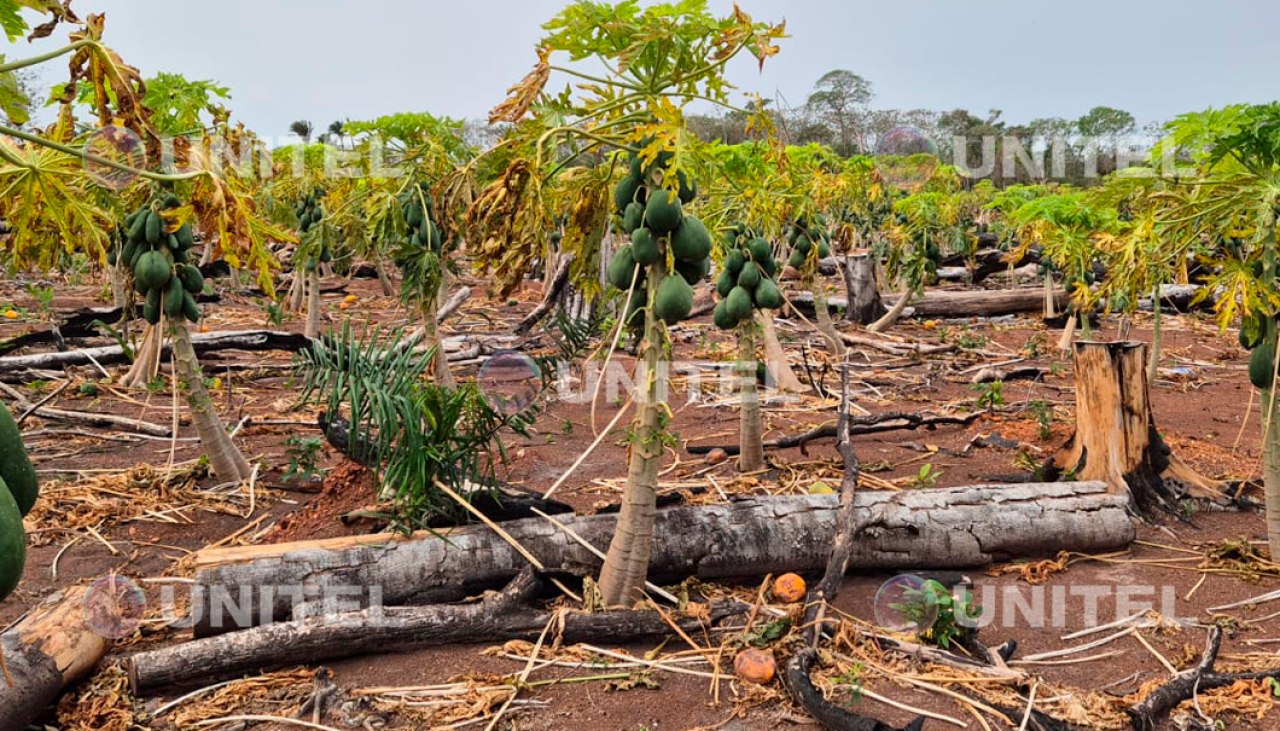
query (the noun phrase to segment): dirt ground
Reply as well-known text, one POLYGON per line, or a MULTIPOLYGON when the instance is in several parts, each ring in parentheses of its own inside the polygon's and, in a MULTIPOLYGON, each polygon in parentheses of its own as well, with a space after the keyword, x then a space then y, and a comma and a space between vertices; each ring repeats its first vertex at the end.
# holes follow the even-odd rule
MULTIPOLYGON (((314 405, 299 404, 291 353, 226 353, 202 359, 216 403, 229 424, 244 423, 235 438, 248 457, 264 465, 254 487, 217 488, 215 479, 192 465, 200 450, 168 380, 143 391, 124 391, 91 366, 51 374, 8 374, 4 379, 36 401, 71 383, 49 403, 63 409, 112 413, 164 425, 178 419, 182 439, 152 438, 29 417, 23 425, 29 451, 45 484, 43 499, 26 522, 32 547, 22 585, 0 608, 2 627, 60 588, 80 584, 114 572, 137 580, 156 603, 161 588, 191 576, 190 553, 211 546, 289 541, 374 531, 378 522, 350 516, 377 501, 374 479, 323 444, 317 461, 325 479, 287 479, 290 444, 320 437, 314 405)), ((989 624, 979 634, 987 645, 1016 640, 1016 659, 1075 646, 1111 633, 1064 640, 1067 634, 1118 618, 1116 586, 1151 587, 1141 596, 1167 619, 1197 620, 1184 626, 1143 628, 1092 649, 1024 668, 1038 676, 1042 708, 1089 707, 1091 721, 1110 720, 1142 689, 1197 660, 1211 620, 1227 628, 1220 667, 1273 667, 1280 663, 1280 603, 1261 603, 1211 614, 1208 610, 1279 589, 1280 567, 1267 561, 1264 520, 1253 512, 1211 512, 1188 507, 1186 520, 1140 526, 1140 542, 1120 556, 1057 556, 1046 584, 1030 585, 1021 565, 969 573, 989 624), (1033 601, 1037 591, 1065 602, 1061 622, 1040 626, 1017 612, 1015 597, 1033 601), (1096 623, 1085 612, 1091 595, 1098 595, 1096 623)), ((1074 405, 1071 363, 1052 347, 1058 337, 1035 319, 999 318, 993 321, 907 321, 892 329, 892 339, 957 346, 955 351, 918 360, 894 358, 871 348, 856 348, 855 405, 864 411, 985 411, 973 424, 860 436, 853 441, 868 478, 862 489, 915 490, 1007 480, 1046 458, 1071 435, 1074 405), (999 391, 969 385, 972 372, 996 363, 1044 368, 1042 380, 1006 382, 999 391)), ((1157 427, 1185 462, 1211 478, 1255 480, 1260 472, 1260 410, 1245 373, 1247 355, 1203 314, 1166 317, 1165 354, 1152 397, 1157 427)), ((657 688, 610 689, 605 682, 548 683, 530 687, 503 717, 499 728, 624 731, 713 728, 747 731, 813 724, 790 704, 777 681, 766 687, 660 671, 646 676, 657 688)), ((736 443, 738 410, 712 397, 690 399, 679 383, 671 404, 682 449, 669 451, 661 489, 700 503, 717 500, 711 481, 730 494, 801 494, 819 480, 838 485, 841 468, 831 439, 768 453, 773 467, 763 475, 738 476, 731 461, 712 466, 682 447, 736 443)), ((359 657, 327 664, 348 699, 361 689, 434 685, 465 677, 482 682, 521 672, 526 662, 485 654, 486 646, 451 647, 359 657)), ((618 407, 602 397, 596 408, 551 399, 529 438, 510 436, 504 480, 540 494, 582 455, 618 407)), ((902 704, 950 717, 967 728, 1017 728, 988 715, 981 723, 953 698, 893 680, 871 664, 837 663, 814 676, 836 677, 902 704)), ((619 501, 625 474, 624 419, 566 482, 556 497, 587 512, 619 501)), ((112 676, 106 672, 71 693, 49 728, 182 729, 173 710, 153 721, 146 715, 190 689, 175 689, 163 697, 119 700, 134 713, 125 725, 75 725, 89 713, 76 697, 103 698, 112 676)), ((1253 683, 1201 696, 1201 708, 1228 729, 1280 729, 1270 685, 1253 683)), ((322 300, 330 318, 398 325, 410 320, 394 298, 380 296, 376 279, 334 280, 322 300)), ((429 706, 373 707, 354 701, 325 720, 334 728, 486 727, 482 711, 441 722, 429 706)), ((444 333, 505 333, 540 297, 536 282, 510 300, 491 300, 483 282, 464 279, 475 291, 444 333)), ((779 321, 780 335, 799 376, 837 390, 838 380, 817 334, 799 319, 779 321)), ((836 400, 809 395, 767 404, 766 440, 834 421, 836 400)), ((222 303, 205 307, 207 331, 265 328, 301 330, 301 322, 270 325, 257 295, 224 291, 222 303)), ((310 689, 306 672, 222 707, 223 714, 290 715, 310 689)), ((713 329, 709 315, 674 330, 675 358, 725 362, 731 358, 730 336, 713 329)), ((43 316, 17 279, 0 287, 0 340, 45 328, 43 316)), ((861 574, 854 568, 835 605, 873 627, 876 591, 892 574, 861 574)), ((151 621, 113 648, 112 658, 183 639, 183 634, 151 621)), ((102 305, 99 283, 49 282, 57 289, 56 312, 102 305)), ((901 727, 916 714, 842 689, 848 708, 901 727)), ((561 680, 606 672, 613 661, 597 655, 583 669, 549 665, 530 675, 529 681, 561 680)), ((722 589, 750 600, 757 590, 753 583, 722 589)), ((1148 319, 1138 318, 1130 337, 1149 340, 1148 319)), ((1105 321, 1099 339, 1115 338, 1117 322, 1105 321)), ((75 342, 82 346, 114 343, 102 336, 75 342)), ((476 376, 476 362, 455 371, 464 378, 476 376)), ((641 657, 651 645, 617 648, 641 657)), ((926 730, 957 725, 931 718, 926 730)), ((1028 699, 1010 696, 1007 705, 1024 708, 1028 699)), ((690 649, 675 641, 663 646, 669 652, 690 649)), ((548 353, 547 338, 532 341, 548 353)))

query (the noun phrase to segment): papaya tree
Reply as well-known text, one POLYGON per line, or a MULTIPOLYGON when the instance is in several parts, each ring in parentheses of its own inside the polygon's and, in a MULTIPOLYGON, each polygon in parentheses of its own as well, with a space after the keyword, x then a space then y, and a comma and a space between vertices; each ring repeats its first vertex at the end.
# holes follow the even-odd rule
MULTIPOLYGON (((552 218, 545 206, 545 183, 585 156, 617 149, 603 175, 586 172, 576 177, 581 191, 565 226, 561 248, 575 252, 598 241, 611 207, 623 210, 618 223, 622 231, 657 240, 641 242, 643 266, 632 259, 630 288, 645 287, 644 326, 634 398, 638 413, 632 427, 627 485, 618 522, 598 585, 606 605, 630 604, 642 596, 652 547, 659 462, 668 443, 665 354, 670 350, 666 326, 682 319, 692 307, 691 290, 675 263, 701 266, 683 246, 711 249, 700 221, 683 235, 679 229, 692 221, 683 213, 682 189, 687 197, 696 183, 691 171, 702 154, 684 121, 683 108, 694 100, 729 105, 726 64, 746 50, 762 62, 778 51, 773 41, 784 33, 782 27, 757 23, 739 9, 723 19, 712 16, 703 0, 641 8, 637 2, 572 4, 547 24, 534 69, 490 115, 490 121, 516 125, 504 146, 517 149, 503 172, 480 193, 468 218, 476 240, 467 242, 482 269, 491 272, 505 294, 516 287, 535 261, 545 254, 552 218), (578 93, 545 91, 556 74, 576 80, 578 93), (571 64, 592 60, 591 72, 551 62, 555 54, 566 54, 571 64)), ((584 284, 595 278, 591 265, 598 257, 578 256, 574 265, 584 284)), ((617 270, 628 269, 624 256, 617 270)))
MULTIPOLYGON (((58 120, 44 130, 31 131, 0 125, 0 134, 24 144, 0 139, 0 214, 14 226, 15 235, 3 241, 11 260, 18 266, 50 266, 58 252, 74 246, 105 263, 108 258, 113 234, 117 239, 117 261, 128 258, 136 283, 158 307, 143 307, 153 317, 152 346, 143 346, 146 368, 159 360, 160 331, 166 309, 182 316, 170 318, 178 374, 188 393, 193 419, 220 479, 236 481, 249 477, 247 465, 227 434, 206 392, 184 320, 193 315, 195 278, 178 261, 189 251, 197 227, 216 237, 234 265, 247 264, 258 269, 259 283, 270 290, 272 259, 265 245, 268 237, 288 236, 268 223, 256 210, 254 172, 217 165, 209 144, 179 146, 170 160, 164 157, 153 111, 145 105, 146 90, 142 75, 103 43, 104 17, 92 14, 82 21, 55 4, 38 8, 54 17, 41 31, 48 35, 61 22, 72 27, 69 45, 37 57, 0 64, 0 76, 65 56, 69 57, 70 77, 59 103, 58 120), (104 155, 88 145, 90 133, 78 133, 74 104, 80 84, 94 89, 91 111, 106 137, 129 138, 153 165, 135 167, 133 157, 104 155), (108 176, 116 195, 105 196, 94 190, 108 176), (182 172, 156 170, 164 163, 182 166, 182 172), (129 257, 122 256, 129 243, 136 244, 129 257), (131 212, 128 207, 142 201, 146 204, 131 212)), ((219 140, 234 142, 242 133, 223 120, 214 132, 219 140)), ((23 100, 9 97, 6 102, 22 107, 23 100)))
POLYGON ((1190 159, 1193 167, 1163 178, 1171 186, 1156 214, 1156 227, 1162 237, 1174 241, 1191 241, 1209 271, 1197 300, 1212 299, 1218 325, 1224 331, 1238 320, 1240 344, 1250 349, 1249 378, 1262 394, 1263 467, 1268 541, 1272 557, 1280 555, 1280 431, 1277 427, 1277 317, 1280 313, 1280 240, 1276 224, 1280 213, 1280 103, 1239 105, 1180 116, 1166 126, 1168 135, 1152 152, 1152 165, 1158 169, 1166 159, 1190 159))
POLYGON ((885 264, 887 277, 901 285, 902 294, 892 308, 881 318, 867 327, 870 332, 882 332, 896 323, 912 299, 922 293, 926 285, 934 280, 942 257, 941 245, 953 224, 945 207, 947 194, 940 192, 923 192, 906 196, 895 202, 893 208, 897 218, 887 232, 888 251, 885 264))

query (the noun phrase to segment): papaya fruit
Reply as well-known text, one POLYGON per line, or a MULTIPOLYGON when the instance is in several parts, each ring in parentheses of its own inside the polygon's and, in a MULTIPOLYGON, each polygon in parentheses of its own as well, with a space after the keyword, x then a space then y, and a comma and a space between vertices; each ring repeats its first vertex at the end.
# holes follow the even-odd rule
POLYGON ((153 211, 147 213, 145 224, 145 236, 147 243, 153 246, 159 245, 162 241, 162 235, 164 232, 164 226, 161 217, 153 211))
POLYGON ((174 233, 177 239, 180 247, 184 249, 188 249, 194 246, 194 235, 190 223, 185 223, 174 233))
POLYGON ((700 262, 709 256, 713 244, 711 236, 704 224, 695 216, 685 216, 671 237, 671 245, 674 258, 680 261, 692 263, 700 262))
POLYGON ((644 219, 647 224, 656 234, 663 235, 671 233, 679 227, 683 219, 682 205, 678 197, 674 192, 665 189, 656 191, 650 196, 644 211, 644 219))
POLYGON ((694 302, 694 291, 682 275, 676 274, 668 276, 659 284, 654 301, 654 314, 668 325, 674 325, 687 318, 692 310, 694 302))
POLYGON ((623 178, 619 183, 615 190, 615 204, 619 212, 625 212, 627 207, 632 203, 637 201, 637 197, 642 187, 642 181, 638 175, 632 175, 623 178))
POLYGON ((761 280, 760 268, 753 262, 747 262, 743 268, 737 279, 737 285, 749 292, 753 292, 761 280))
POLYGON ((809 254, 812 249, 812 243, 806 236, 802 236, 796 240, 795 246, 795 250, 806 256, 809 254))
POLYGON ((649 229, 643 226, 633 231, 631 237, 631 249, 632 257, 637 264, 647 266, 658 262, 662 257, 662 252, 657 239, 649 229))
POLYGON ((162 207, 165 209, 171 209, 179 207, 181 203, 180 199, 172 193, 166 195, 162 202, 162 207))
POLYGON ((729 315, 736 322, 749 318, 751 316, 752 302, 751 294, 745 289, 739 286, 735 286, 731 291, 724 301, 729 315))
POLYGON ((764 260, 772 257, 772 248, 769 241, 763 238, 753 238, 748 242, 748 247, 752 260, 758 263, 764 260))
POLYGON ((142 311, 142 315, 145 321, 151 325, 158 325, 162 314, 160 303, 160 292, 163 290, 150 290, 147 295, 142 311))
POLYGON ((1239 339, 1241 346, 1249 350, 1253 350, 1262 341, 1265 334, 1265 329, 1264 324, 1261 318, 1253 314, 1246 314, 1242 319, 1239 339))
POLYGON ((1259 389, 1264 389, 1272 387, 1275 374, 1275 347, 1268 343, 1262 343, 1252 351, 1249 364, 1249 374, 1250 382, 1259 389))
POLYGON ((10 412, 4 404, 0 402, 0 480, 9 486, 7 492, 11 493, 18 506, 21 515, 25 516, 34 504, 39 493, 39 484, 36 474, 23 445, 20 432, 10 412))
POLYGON ((758 308, 765 309, 780 309, 783 304, 783 297, 777 286, 769 278, 762 278, 756 287, 753 294, 754 303, 758 308))
POLYGON ((192 323, 197 323, 200 318, 200 311, 194 297, 189 293, 184 292, 183 301, 182 313, 185 318, 192 323))
POLYGON ((729 270, 725 269, 720 274, 717 280, 716 286, 717 292, 722 298, 727 296, 736 284, 736 278, 729 270))
POLYGON ((639 202, 631 202, 626 208, 622 217, 622 223, 624 232, 630 234, 640 228, 644 223, 644 218, 645 208, 639 202))
POLYGON ((174 319, 182 315, 183 302, 185 298, 186 292, 179 277, 172 277, 168 285, 163 291, 163 309, 165 316, 174 319))
POLYGON ((141 243, 145 241, 146 237, 146 227, 148 219, 148 211, 142 211, 135 219, 129 227, 128 236, 128 240, 133 243, 141 243))
POLYGON ((806 260, 806 255, 798 250, 798 249, 793 251, 789 258, 788 265, 793 268, 798 270, 803 266, 806 260))
POLYGON ((678 194, 680 199, 683 204, 688 204, 695 200, 698 194, 698 189, 696 181, 688 177, 682 170, 677 173, 678 183, 678 194))
POLYGON ((165 237, 165 242, 170 251, 175 253, 182 250, 182 248, 177 238, 176 234, 167 234, 165 237))
POLYGON ((171 258, 164 257, 167 252, 157 251, 148 251, 141 256, 135 269, 135 278, 146 290, 161 289, 167 285, 171 275, 171 258))
POLYGON ((13 495, 0 479, 0 601, 4 600, 17 588, 22 576, 26 558, 26 538, 22 520, 22 514, 13 495))
POLYGON ((175 263, 180 265, 188 263, 188 249, 183 249, 181 248, 172 252, 172 256, 175 263))
POLYGON ((131 268, 134 263, 138 250, 138 245, 131 241, 126 243, 122 250, 118 262, 131 268))
POLYGON ((675 263, 675 270, 692 286, 703 280, 708 274, 710 270, 711 264, 709 257, 704 257, 701 261, 694 263, 685 262, 677 260, 675 263))
POLYGON ((626 320, 628 327, 632 329, 640 329, 644 327, 645 323, 645 318, 644 309, 647 304, 647 292, 643 289, 639 288, 633 292, 628 300, 626 320))
POLYGON ((740 251, 735 249, 726 255, 724 263, 724 267, 726 271, 736 278, 741 271, 746 260, 745 256, 740 251))
POLYGON ((765 276, 770 277, 776 276, 777 268, 776 261, 771 256, 757 263, 761 268, 765 276))
POLYGON ((421 205, 410 204, 407 209, 406 222, 411 228, 420 228, 423 224, 423 211, 421 205))
POLYGON ((819 244, 818 250, 819 254, 819 258, 828 258, 831 254, 831 249, 829 244, 825 241, 824 241, 819 244))
POLYGON ((724 330, 732 330, 738 322, 730 316, 728 311, 727 300, 721 300, 715 307, 713 311, 713 324, 717 327, 724 330))
POLYGON ((607 272, 609 281, 615 288, 625 291, 630 289, 634 272, 636 265, 630 245, 623 245, 616 252, 608 267, 607 272))

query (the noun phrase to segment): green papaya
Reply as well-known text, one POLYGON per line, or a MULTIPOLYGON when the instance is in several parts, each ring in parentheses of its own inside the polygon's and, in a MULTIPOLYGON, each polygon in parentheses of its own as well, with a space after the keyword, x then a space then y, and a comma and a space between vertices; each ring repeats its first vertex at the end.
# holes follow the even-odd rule
POLYGON ((1242 319, 1239 340, 1242 347, 1251 350, 1256 347, 1262 341, 1265 334, 1265 329, 1263 319, 1253 314, 1246 314, 1242 319))
POLYGON ((757 307, 763 309, 780 309, 783 305, 783 298, 780 291, 773 281, 767 278, 762 278, 754 290, 754 302, 757 307))
POLYGON ((161 290, 153 290, 148 291, 142 311, 142 315, 145 321, 151 325, 158 325, 161 319, 160 294, 161 290))
POLYGON ((717 327, 724 330, 732 330, 738 322, 730 316, 728 311, 727 300, 721 300, 715 307, 713 311, 713 324, 717 327))
POLYGON ((694 302, 694 291, 690 285, 683 276, 677 274, 668 276, 659 284, 654 301, 654 314, 668 325, 674 325, 687 318, 692 310, 694 302))
POLYGON ((725 300, 728 315, 736 321, 740 321, 751 317, 752 301, 751 294, 745 289, 739 286, 735 286, 725 300))
POLYGON ((163 221, 158 214, 153 211, 147 214, 145 224, 145 236, 147 243, 153 246, 159 245, 162 241, 162 237, 164 233, 164 228, 163 221))
POLYGON ((182 250, 179 240, 175 234, 169 234, 165 236, 165 243, 171 252, 177 252, 182 250))
POLYGON ((649 198, 644 211, 644 219, 648 226, 657 234, 661 235, 668 234, 676 230, 681 224, 683 217, 682 205, 677 195, 672 191, 663 189, 654 192, 649 198))
POLYGON ((181 281, 178 277, 172 277, 168 285, 163 291, 163 310, 166 317, 173 319, 178 318, 182 313, 183 302, 185 298, 186 293, 181 281))
POLYGON ((704 279, 708 274, 710 270, 711 264, 709 257, 704 257, 701 261, 693 263, 680 261, 675 261, 675 269, 691 286, 696 284, 704 279))
POLYGON ((716 286, 717 292, 722 298, 727 296, 736 284, 736 278, 729 270, 725 269, 720 274, 717 280, 716 286))
POLYGON ((0 602, 8 597, 17 587, 20 582, 25 565, 26 555, 26 538, 22 520, 23 515, 14 497, 0 479, 0 602))
POLYGON ((408 212, 406 217, 406 221, 409 226, 413 228, 420 228, 423 224, 424 220, 422 208, 420 204, 410 204, 408 207, 408 212))
POLYGON ((21 514, 25 516, 34 504, 39 493, 38 479, 24 447, 19 429, 7 407, 0 403, 0 480, 8 485, 7 492, 12 494, 21 514))
POLYGON ((680 261, 692 263, 700 262, 709 256, 713 244, 711 236, 704 224, 695 216, 686 216, 671 237, 671 245, 674 258, 680 261))
POLYGON ((644 223, 644 216, 645 208, 639 202, 631 202, 626 208, 622 217, 622 223, 624 232, 630 234, 640 228, 644 223))
POLYGON ((737 285, 749 292, 753 292, 761 280, 760 269, 754 262, 747 262, 744 266, 737 280, 737 285))
POLYGON ((181 280, 185 290, 196 296, 204 290, 204 278, 198 267, 189 264, 185 264, 177 269, 178 276, 181 280))
POLYGON ((180 247, 184 249, 189 249, 194 246, 194 234, 190 223, 184 223, 175 233, 180 247))
POLYGON ((636 266, 630 245, 623 245, 616 252, 607 270, 609 282, 617 289, 627 291, 631 286, 636 266))
POLYGON ((134 271, 136 279, 142 287, 148 290, 161 289, 167 285, 171 275, 170 260, 163 255, 167 252, 155 251, 147 251, 140 256, 134 271))
POLYGON ((824 241, 819 244, 818 251, 819 258, 826 258, 831 256, 831 249, 829 244, 825 241, 824 241))
POLYGON ((172 252, 173 261, 177 264, 186 264, 188 261, 188 249, 183 249, 181 248, 172 252))
POLYGON ((189 293, 184 292, 183 300, 182 313, 185 318, 192 323, 197 323, 200 318, 200 310, 193 296, 189 293))
POLYGON ((646 266, 659 262, 662 257, 662 251, 656 238, 650 230, 642 226, 634 231, 631 236, 631 249, 632 257, 637 264, 646 266))
POLYGON ((772 257, 772 248, 770 242, 764 238, 752 238, 748 244, 748 248, 753 261, 759 262, 772 257))
POLYGON ((647 304, 647 293, 643 288, 638 288, 631 295, 628 300, 626 320, 628 326, 632 329, 640 329, 644 327, 645 323, 645 318, 644 309, 647 304))
POLYGON ((806 260, 806 255, 798 250, 798 249, 793 251, 789 258, 788 265, 793 268, 798 270, 803 266, 806 260))
POLYGON ((319 260, 322 263, 330 263, 332 260, 332 255, 330 249, 327 247, 322 248, 319 260))
POLYGON ((130 226, 128 233, 128 240, 132 243, 143 243, 146 238, 146 228, 149 217, 149 210, 139 214, 130 226))
POLYGON ((1249 374, 1250 382, 1259 389, 1271 388, 1274 381, 1275 371, 1275 349, 1273 345, 1263 342, 1252 351, 1249 364, 1249 374))
POLYGON ((688 177, 683 171, 679 171, 677 175, 678 179, 678 194, 680 199, 683 204, 688 204, 695 200, 698 194, 698 189, 696 181, 688 177))
POLYGON ((725 256, 724 267, 726 271, 736 278, 741 271, 746 260, 745 256, 737 249, 731 251, 725 256))
POLYGON ((642 182, 639 176, 627 176, 622 179, 615 190, 615 203, 619 212, 625 212, 630 203, 637 202, 637 197, 641 190, 642 186, 642 182))
POLYGON ((795 250, 806 256, 809 254, 812 248, 812 243, 806 236, 802 236, 795 242, 795 250))
POLYGON ((776 276, 777 268, 776 261, 771 256, 757 263, 761 268, 765 276, 770 277, 776 276))
POLYGON ((181 202, 179 198, 170 192, 163 200, 162 205, 163 209, 171 209, 181 207, 181 202))
POLYGON ((139 209, 132 212, 125 217, 123 221, 123 229, 127 232, 132 228, 145 209, 139 209))
POLYGON ((123 265, 132 267, 138 251, 138 245, 132 242, 125 244, 117 261, 123 265))

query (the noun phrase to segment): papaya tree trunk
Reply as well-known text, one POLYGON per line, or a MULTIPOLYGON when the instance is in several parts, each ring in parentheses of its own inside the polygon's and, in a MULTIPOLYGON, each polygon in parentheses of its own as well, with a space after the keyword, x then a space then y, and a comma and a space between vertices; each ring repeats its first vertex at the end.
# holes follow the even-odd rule
POLYGON ((1058 344, 1058 350, 1068 351, 1071 349, 1074 339, 1077 326, 1077 317, 1071 313, 1068 317, 1058 344))
POLYGON ((439 297, 432 297, 424 306, 422 330, 424 346, 435 350, 432 357, 434 378, 437 385, 450 389, 456 389, 457 385, 449 366, 439 334, 438 313, 439 297))
POLYGON ((1056 294, 1054 290, 1054 282, 1052 272, 1046 272, 1043 277, 1044 297, 1044 319, 1051 319, 1056 317, 1056 305, 1055 307, 1056 294))
POLYGON ((847 305, 844 315, 844 320, 865 326, 869 325, 885 313, 879 292, 875 275, 875 263, 868 254, 857 254, 845 257, 842 261, 842 271, 847 293, 847 305))
POLYGON ((795 374, 779 341, 772 314, 768 310, 755 312, 755 317, 762 329, 767 367, 776 382, 776 386, 780 391, 790 393, 801 393, 807 390, 795 374))
POLYGON ((162 331, 163 319, 160 325, 147 324, 144 330, 142 342, 137 351, 131 368, 120 381, 121 385, 127 388, 144 388, 159 375, 159 367, 162 350, 162 331))
POLYGON ((251 477, 251 469, 249 463, 234 444, 215 408, 203 380, 203 375, 194 350, 186 321, 178 317, 171 326, 174 344, 174 354, 178 376, 187 394, 187 404, 200 439, 214 472, 220 480, 227 482, 239 482, 251 477))
POLYGON ((229 267, 229 276, 232 288, 238 290, 243 289, 243 284, 241 276, 241 269, 237 267, 229 267))
POLYGON ((843 360, 845 348, 839 334, 836 330, 831 316, 824 285, 816 276, 810 283, 810 290, 814 297, 816 321, 817 327, 827 343, 829 352, 835 360, 843 360))
POLYGON ((1280 390, 1274 387, 1263 390, 1263 468, 1267 535, 1271 557, 1280 556, 1280 430, 1275 421, 1280 403, 1280 390))
POLYGON ((1154 383, 1158 375, 1158 366, 1161 355, 1163 330, 1162 326, 1161 287, 1157 285, 1153 294, 1153 332, 1150 356, 1148 367, 1148 383, 1154 383))
POLYGON ((756 369, 756 323, 752 320, 738 325, 739 359, 736 367, 740 394, 740 442, 739 469, 743 472, 753 472, 765 469, 762 421, 756 369))
POLYGON ((388 297, 394 296, 396 293, 392 279, 386 267, 384 258, 377 256, 375 264, 375 269, 383 296, 388 297))
MULTIPOLYGON (((641 599, 648 572, 654 536, 658 474, 664 447, 663 442, 666 407, 662 400, 667 391, 667 374, 661 363, 665 337, 662 323, 655 316, 651 306, 645 309, 643 354, 635 389, 637 412, 630 443, 628 481, 617 523, 602 570, 599 585, 603 601, 609 606, 630 605, 641 599)), ((648 302, 655 302, 660 277, 652 274, 648 277, 648 302)))
POLYGON ((125 264, 119 263, 108 268, 109 280, 113 307, 122 308, 126 307, 133 297, 128 284, 125 264))
POLYGON ((882 317, 867 327, 867 331, 877 333, 885 331, 899 320, 915 293, 913 289, 908 288, 903 291, 902 296, 898 298, 893 307, 882 317))
POLYGON ((291 312, 298 313, 303 311, 306 298, 305 283, 305 275, 301 267, 296 267, 285 304, 285 309, 291 312))
POLYGON ((304 287, 306 295, 306 315, 304 331, 305 336, 313 339, 318 337, 320 326, 320 281, 318 270, 311 270, 306 273, 304 279, 304 287))
POLYGON ((1076 432, 1049 464, 1049 474, 1073 480, 1095 480, 1105 482, 1114 494, 1127 494, 1138 513, 1148 515, 1157 508, 1179 516, 1183 498, 1198 497, 1221 502, 1225 484, 1200 475, 1180 460, 1162 439, 1155 426, 1151 410, 1146 365, 1146 345, 1138 342, 1099 342, 1082 340, 1073 344, 1076 388, 1076 432))

